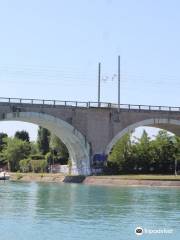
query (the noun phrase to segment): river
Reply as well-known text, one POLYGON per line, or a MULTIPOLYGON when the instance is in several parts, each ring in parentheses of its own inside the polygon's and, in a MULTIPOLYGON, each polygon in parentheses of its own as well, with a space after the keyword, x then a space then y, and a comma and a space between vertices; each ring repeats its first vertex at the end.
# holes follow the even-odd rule
POLYGON ((0 181, 0 240, 82 240, 122 240, 145 239, 169 239, 180 240, 180 188, 171 188, 117 187, 93 186, 73 184, 38 183, 6 182, 0 181), (143 228, 144 234, 140 236, 136 236, 135 229, 138 225, 143 228))

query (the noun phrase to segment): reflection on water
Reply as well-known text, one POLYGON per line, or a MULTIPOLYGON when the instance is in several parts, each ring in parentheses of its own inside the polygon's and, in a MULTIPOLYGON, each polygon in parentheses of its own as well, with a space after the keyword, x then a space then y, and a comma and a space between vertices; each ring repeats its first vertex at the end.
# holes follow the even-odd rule
POLYGON ((171 236, 167 235, 155 235, 151 236, 145 235, 141 239, 180 239, 180 189, 176 188, 158 188, 108 187, 68 184, 42 183, 32 183, 0 182, 0 211, 1 215, 0 222, 0 229, 3 234, 0 239, 29 240, 33 238, 38 240, 43 239, 83 239, 87 240, 94 239, 129 239, 136 238, 134 232, 135 226, 140 226, 148 228, 173 228, 174 232, 171 236))

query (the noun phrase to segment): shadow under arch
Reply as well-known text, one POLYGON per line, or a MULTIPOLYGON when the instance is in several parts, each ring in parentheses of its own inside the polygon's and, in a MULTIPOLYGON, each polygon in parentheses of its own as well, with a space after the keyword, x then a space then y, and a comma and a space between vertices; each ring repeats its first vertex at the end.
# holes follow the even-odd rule
POLYGON ((119 139, 123 137, 125 134, 130 133, 136 129, 136 128, 145 126, 154 127, 166 130, 180 136, 180 120, 171 119, 163 118, 162 119, 156 118, 151 118, 153 119, 148 119, 141 121, 135 123, 128 126, 121 131, 117 134, 115 135, 111 141, 107 146, 105 150, 105 154, 108 155, 113 147, 119 139))
POLYGON ((90 151, 90 147, 83 135, 76 129, 73 126, 59 118, 54 117, 48 114, 33 112, 16 112, 12 113, 9 113, 5 114, 5 115, 1 121, 19 121, 33 123, 43 127, 47 129, 61 139, 62 141, 66 146, 69 152, 70 158, 72 162, 71 173, 75 175, 89 175, 90 173, 90 157, 89 153, 90 151))

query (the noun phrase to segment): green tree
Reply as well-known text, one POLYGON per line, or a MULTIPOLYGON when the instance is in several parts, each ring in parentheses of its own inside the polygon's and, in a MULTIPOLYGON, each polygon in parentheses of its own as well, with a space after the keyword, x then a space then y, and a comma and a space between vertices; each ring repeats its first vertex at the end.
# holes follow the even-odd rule
POLYGON ((55 157, 57 162, 57 160, 58 160, 63 163, 68 161, 69 155, 68 149, 67 148, 63 142, 55 135, 52 135, 51 133, 50 142, 50 147, 53 152, 53 155, 56 155, 52 157, 55 157))
POLYGON ((33 142, 30 142, 31 151, 31 155, 39 154, 38 144, 37 143, 32 141, 33 142))
POLYGON ((166 130, 161 130, 156 137, 156 139, 152 141, 152 147, 153 155, 152 153, 153 159, 155 172, 158 173, 171 173, 173 172, 175 159, 174 156, 175 151, 175 147, 174 136, 169 135, 166 130))
POLYGON ((39 151, 44 155, 48 153, 49 152, 49 148, 50 132, 48 130, 42 127, 39 127, 38 132, 37 144, 38 146, 39 151))
POLYGON ((48 152, 45 156, 45 158, 48 164, 49 165, 53 164, 54 157, 52 152, 48 152))
POLYGON ((176 175, 180 170, 180 137, 176 136, 174 137, 175 143, 175 147, 174 158, 175 160, 174 171, 176 175))
POLYGON ((158 134, 155 139, 151 140, 145 130, 142 135, 142 136, 135 141, 131 141, 130 135, 126 135, 116 143, 108 159, 108 166, 115 166, 119 172, 130 173, 153 173, 151 172, 157 173, 161 173, 165 174, 170 173, 174 173, 176 167, 177 171, 180 167, 180 138, 170 135, 167 131, 161 130, 158 134))
POLYGON ((127 169, 128 166, 128 169, 132 167, 131 165, 127 166, 127 159, 128 160, 130 155, 131 145, 130 134, 126 134, 117 142, 109 156, 108 160, 110 164, 115 166, 119 169, 117 170, 121 172, 124 170, 128 170, 127 169))
POLYGON ((0 133, 0 150, 1 152, 6 144, 6 142, 5 139, 9 136, 5 133, 0 133))
POLYGON ((21 130, 23 131, 16 131, 16 132, 14 137, 19 139, 23 141, 29 142, 30 141, 29 134, 27 131, 21 130))
POLYGON ((7 163, 8 163, 9 169, 11 171, 15 171, 19 170, 19 161, 28 157, 30 153, 30 147, 29 143, 28 143, 17 138, 7 138, 7 144, 2 153, 3 153, 4 158, 7 163))
POLYGON ((30 161, 32 160, 28 159, 23 159, 19 161, 20 170, 25 173, 26 172, 30 172, 31 170, 31 166, 30 161))
POLYGON ((0 165, 5 165, 5 160, 4 156, 2 152, 6 145, 6 141, 7 143, 6 138, 9 136, 5 133, 0 133, 0 165))
POLYGON ((151 147, 152 149, 150 138, 145 130, 144 130, 141 136, 136 143, 133 148, 133 153, 134 153, 132 157, 135 159, 136 159, 136 165, 134 166, 134 170, 138 171, 136 172, 148 173, 151 167, 152 161, 152 156, 151 147))

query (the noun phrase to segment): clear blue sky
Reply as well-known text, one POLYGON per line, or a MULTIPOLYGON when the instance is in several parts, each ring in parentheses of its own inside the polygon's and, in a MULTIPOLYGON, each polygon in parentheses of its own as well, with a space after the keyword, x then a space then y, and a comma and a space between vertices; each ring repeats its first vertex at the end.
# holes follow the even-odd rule
MULTIPOLYGON (((14 97, 38 98, 97 101, 97 63, 102 61, 102 101, 117 102, 117 78, 112 79, 113 75, 117 73, 117 55, 121 55, 121 103, 147 104, 179 106, 180 73, 179 69, 180 63, 180 33, 179 29, 180 19, 180 1, 176 0, 78 0, 33 0, 29 1, 19 0, 0 0, 0 76, 1 96, 14 97)), ((4 124, 0 130, 8 128, 12 132, 14 124, 4 124)))

